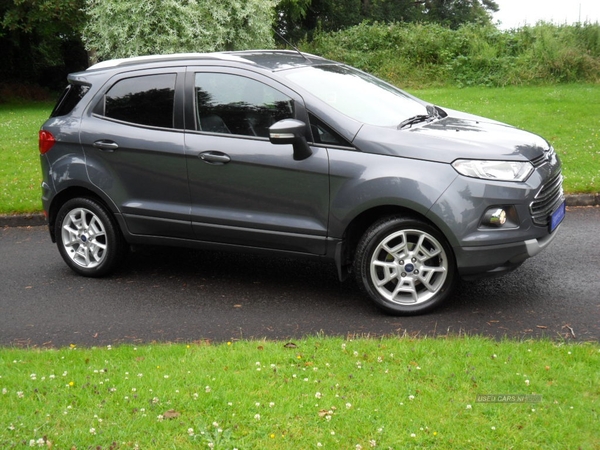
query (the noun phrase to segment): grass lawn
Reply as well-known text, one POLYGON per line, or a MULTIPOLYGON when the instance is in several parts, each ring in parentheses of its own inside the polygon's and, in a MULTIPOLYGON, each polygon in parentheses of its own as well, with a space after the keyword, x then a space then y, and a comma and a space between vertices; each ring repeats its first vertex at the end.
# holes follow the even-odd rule
POLYGON ((597 343, 575 344, 547 341, 496 341, 475 337, 444 337, 429 339, 394 338, 349 340, 316 336, 285 345, 281 342, 246 341, 209 345, 205 343, 97 348, 46 350, 2 349, 0 355, 0 448, 22 448, 30 445, 58 449, 187 449, 195 448, 244 449, 345 449, 394 448, 595 449, 600 448, 598 429, 600 410, 600 347, 597 343), (478 402, 478 395, 498 395, 493 403, 478 402))
MULTIPOLYGON (((412 93, 426 100, 440 105, 496 119, 542 135, 552 143, 563 160, 565 180, 564 186, 567 193, 600 193, 600 86, 579 84, 534 87, 480 88, 452 88, 420 90, 412 93)), ((34 103, 15 105, 0 105, 0 190, 0 213, 36 212, 41 210, 40 187, 41 177, 37 147, 37 135, 39 128, 51 111, 53 103, 34 103)))
POLYGON ((51 103, 27 103, 29 104, 10 105, 0 104, 0 213, 29 212, 37 212, 41 210, 41 190, 40 186, 42 178, 39 159, 38 144, 38 131, 43 122, 48 118, 53 106, 51 103))

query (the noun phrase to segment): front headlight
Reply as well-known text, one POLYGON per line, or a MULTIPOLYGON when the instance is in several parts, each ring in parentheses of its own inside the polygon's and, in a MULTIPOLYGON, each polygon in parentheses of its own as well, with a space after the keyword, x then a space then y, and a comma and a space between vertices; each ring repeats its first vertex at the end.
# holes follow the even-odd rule
POLYGON ((534 170, 533 165, 528 162, 508 161, 476 160, 455 160, 452 164, 456 171, 465 176, 489 180, 504 181, 525 181, 534 170))

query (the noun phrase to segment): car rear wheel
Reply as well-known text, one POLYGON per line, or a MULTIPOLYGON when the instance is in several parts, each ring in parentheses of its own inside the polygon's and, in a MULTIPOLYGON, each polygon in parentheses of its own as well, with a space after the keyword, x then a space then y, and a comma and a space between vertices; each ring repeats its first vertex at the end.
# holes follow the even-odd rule
POLYGON ((396 315, 407 315, 423 313, 437 307, 450 295, 453 288, 456 269, 453 253, 445 238, 433 227, 417 219, 395 216, 383 219, 375 223, 367 230, 358 244, 354 262, 354 270, 357 282, 375 302, 381 308, 388 313, 396 315))
POLYGON ((89 198, 75 198, 66 202, 59 211, 56 221, 56 242, 61 255, 69 267, 80 275, 91 277, 99 277, 107 275, 118 266, 127 250, 127 246, 123 239, 120 231, 110 213, 98 202, 89 198))

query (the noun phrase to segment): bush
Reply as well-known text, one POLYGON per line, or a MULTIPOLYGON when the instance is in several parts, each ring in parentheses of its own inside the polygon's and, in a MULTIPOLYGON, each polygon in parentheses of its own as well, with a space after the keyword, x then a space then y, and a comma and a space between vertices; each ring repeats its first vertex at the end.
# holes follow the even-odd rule
POLYGON ((501 31, 493 26, 469 24, 454 30, 435 24, 396 23, 392 24, 363 24, 336 32, 317 34, 311 42, 304 42, 300 45, 304 50, 353 65, 402 86, 414 88, 440 85, 475 86, 496 86, 556 83, 581 81, 600 82, 600 24, 565 25, 561 26, 543 23, 530 27, 501 31))

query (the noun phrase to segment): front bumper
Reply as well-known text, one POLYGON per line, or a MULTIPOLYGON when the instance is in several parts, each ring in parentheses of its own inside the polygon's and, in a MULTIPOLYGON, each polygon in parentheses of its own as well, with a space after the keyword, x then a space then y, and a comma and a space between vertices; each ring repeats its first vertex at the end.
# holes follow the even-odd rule
POLYGON ((499 275, 516 269, 527 259, 538 254, 554 240, 558 231, 557 225, 564 216, 564 199, 560 161, 554 152, 548 152, 537 161, 532 162, 536 169, 525 183, 499 182, 463 177, 458 177, 439 199, 430 211, 430 217, 448 238, 454 251, 459 275, 465 279, 499 275), (501 226, 490 226, 484 219, 488 210, 500 208, 506 211, 506 223, 501 226), (563 215, 557 213, 562 209, 563 215))

